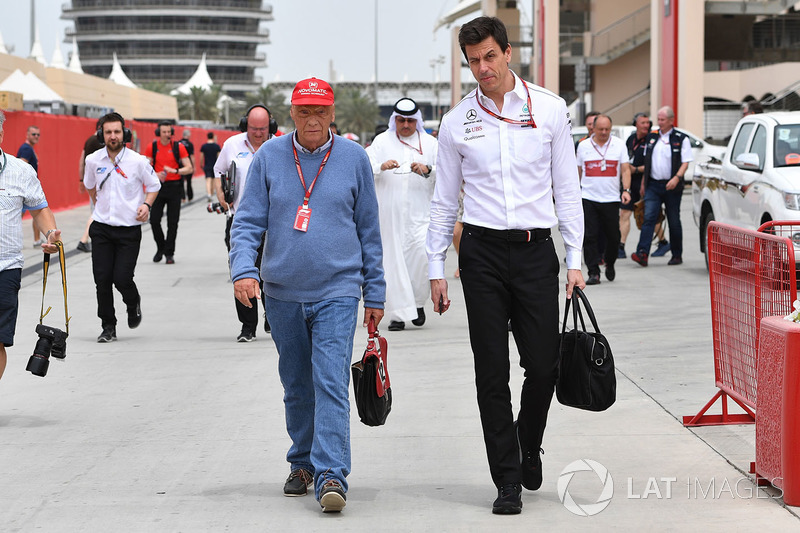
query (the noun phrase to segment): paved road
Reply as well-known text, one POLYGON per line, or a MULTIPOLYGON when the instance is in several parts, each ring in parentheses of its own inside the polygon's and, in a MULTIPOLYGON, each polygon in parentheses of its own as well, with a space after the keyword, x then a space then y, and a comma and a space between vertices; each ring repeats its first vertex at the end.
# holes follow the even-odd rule
MULTIPOLYGON (((238 329, 228 277, 221 216, 208 214, 201 202, 184 207, 174 265, 151 263, 155 249, 149 229, 145 231, 136 278, 143 296, 143 324, 128 331, 122 313, 117 343, 99 345, 90 255, 73 251, 89 211, 86 207, 56 214, 67 244, 71 324, 67 360, 53 363, 46 379, 34 377, 23 369, 35 344, 42 280, 37 270, 24 278, 16 341, 0 391, 0 530, 5 531, 301 531, 427 531, 640 530, 800 530, 797 508, 784 507, 776 492, 756 491, 746 471, 754 457, 754 426, 685 429, 680 416, 696 413, 714 393, 707 277, 686 198, 684 202, 685 264, 668 268, 667 258, 653 259, 647 269, 623 259, 617 267, 617 279, 586 290, 618 360, 618 403, 606 413, 588 413, 554 404, 545 438, 544 485, 537 493, 525 492, 523 515, 498 517, 489 512, 495 493, 489 476, 478 419, 463 300, 457 279, 450 279, 453 307, 443 317, 431 316, 425 327, 385 333, 390 343, 389 366, 396 400, 386 427, 367 428, 352 414, 353 469, 347 509, 339 516, 323 515, 313 498, 284 498, 281 488, 288 471, 284 458, 289 444, 285 431, 274 344, 262 331, 254 344, 234 343, 238 329), (581 458, 602 463, 613 479, 613 497, 605 509, 590 518, 573 515, 560 501, 556 482, 563 469, 581 458)), ((567 488, 580 507, 596 503, 603 486, 594 472, 578 472, 567 488)), ((49 324, 61 325, 57 282, 48 289, 49 324)), ((28 266, 37 263, 41 254, 28 250, 28 266)), ((516 371, 511 385, 518 394, 522 377, 516 371)), ((360 352, 365 331, 357 331, 356 353, 360 352)), ((446 270, 456 270, 452 252, 446 270)))

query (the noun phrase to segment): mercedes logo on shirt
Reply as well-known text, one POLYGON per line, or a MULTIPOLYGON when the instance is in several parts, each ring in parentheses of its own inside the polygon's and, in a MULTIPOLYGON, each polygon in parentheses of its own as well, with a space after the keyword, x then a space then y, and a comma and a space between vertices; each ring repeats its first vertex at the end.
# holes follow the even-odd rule
POLYGON ((473 109, 469 109, 466 114, 466 118, 469 120, 475 120, 477 117, 477 112, 473 109))

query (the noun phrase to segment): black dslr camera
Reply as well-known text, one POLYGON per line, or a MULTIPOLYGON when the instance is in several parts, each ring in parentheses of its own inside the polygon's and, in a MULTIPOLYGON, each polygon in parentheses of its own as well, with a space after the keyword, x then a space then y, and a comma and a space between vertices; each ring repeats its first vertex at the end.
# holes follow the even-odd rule
POLYGON ((27 365, 26 370, 37 376, 44 377, 48 371, 50 355, 58 359, 64 359, 66 356, 66 341, 68 334, 56 328, 40 324, 34 329, 39 336, 33 353, 27 365))

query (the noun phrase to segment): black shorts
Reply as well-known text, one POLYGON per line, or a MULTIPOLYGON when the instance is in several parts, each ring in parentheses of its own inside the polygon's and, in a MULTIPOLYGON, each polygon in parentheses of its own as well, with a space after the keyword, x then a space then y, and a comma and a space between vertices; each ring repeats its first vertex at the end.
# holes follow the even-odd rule
POLYGON ((634 211, 634 204, 641 199, 640 191, 642 180, 643 174, 633 175, 632 173, 631 180, 631 194, 630 192, 631 199, 630 203, 622 203, 620 207, 621 209, 625 210, 634 211))
POLYGON ((8 347, 13 346, 13 343, 18 311, 18 295, 21 284, 21 269, 18 268, 0 271, 0 344, 8 347))
POLYGON ((206 178, 214 178, 213 167, 210 169, 203 168, 204 172, 206 178))

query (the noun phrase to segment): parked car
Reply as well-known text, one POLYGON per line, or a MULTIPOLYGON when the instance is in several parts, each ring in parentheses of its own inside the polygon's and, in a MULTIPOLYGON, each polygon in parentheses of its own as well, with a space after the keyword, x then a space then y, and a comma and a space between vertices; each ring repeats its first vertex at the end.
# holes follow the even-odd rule
MULTIPOLYGON (((702 140, 695 135, 682 128, 676 128, 688 136, 692 148, 693 156, 693 160, 689 165, 685 174, 685 183, 690 183, 695 170, 695 166, 699 163, 703 163, 713 160, 721 160, 724 155, 726 148, 723 146, 714 145, 702 140)), ((616 125, 612 127, 611 134, 616 136, 626 141, 631 134, 635 132, 635 127, 631 125, 616 125)), ((574 126, 572 129, 573 140, 575 144, 582 138, 587 135, 588 131, 585 126, 574 126)))
MULTIPOLYGON (((707 231, 708 224, 714 220, 744 228, 754 230, 767 221, 800 221, 800 111, 749 115, 741 119, 737 125, 721 162, 700 163, 696 166, 692 186, 693 216, 699 230, 699 244, 708 262, 707 231)), ((794 239, 796 260, 800 260, 800 239, 794 239)))

